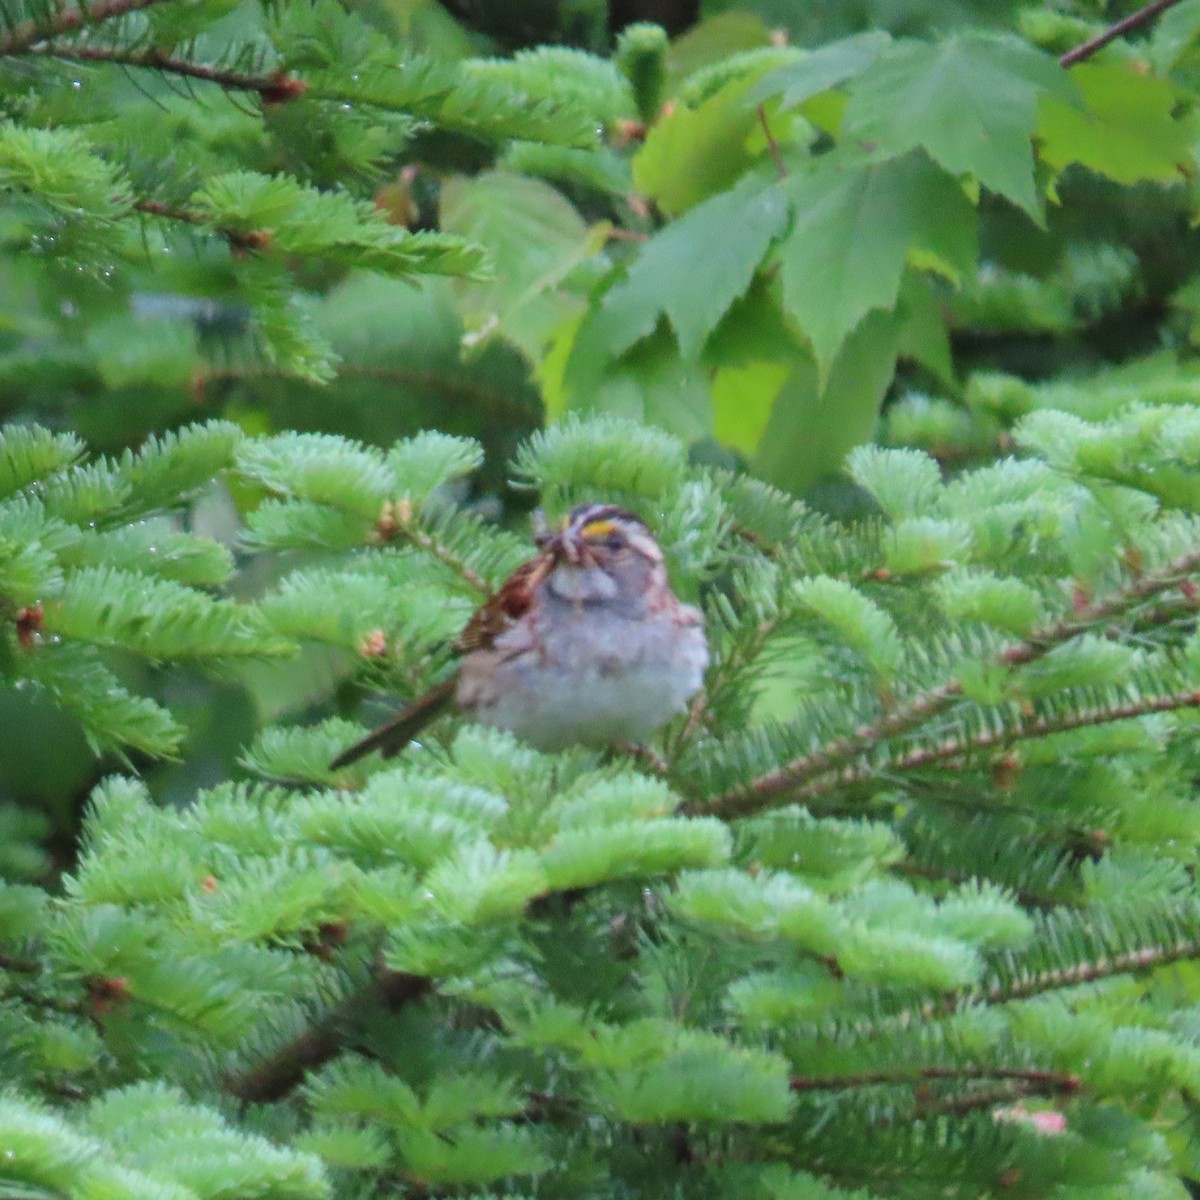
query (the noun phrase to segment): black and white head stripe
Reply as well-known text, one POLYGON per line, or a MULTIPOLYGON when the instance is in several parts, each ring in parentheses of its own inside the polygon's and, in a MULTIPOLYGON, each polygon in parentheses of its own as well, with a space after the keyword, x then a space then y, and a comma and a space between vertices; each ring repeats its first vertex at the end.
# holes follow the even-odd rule
POLYGON ((662 562, 662 553, 647 525, 635 514, 619 506, 597 503, 579 505, 573 510, 568 520, 563 536, 589 545, 608 544, 610 549, 620 549, 623 544, 653 562, 662 562))
POLYGON ((616 524, 642 531, 649 532, 644 522, 629 510, 617 506, 593 502, 577 506, 570 514, 567 524, 567 531, 574 534, 588 536, 591 532, 588 526, 596 526, 596 532, 602 532, 604 524, 616 524))

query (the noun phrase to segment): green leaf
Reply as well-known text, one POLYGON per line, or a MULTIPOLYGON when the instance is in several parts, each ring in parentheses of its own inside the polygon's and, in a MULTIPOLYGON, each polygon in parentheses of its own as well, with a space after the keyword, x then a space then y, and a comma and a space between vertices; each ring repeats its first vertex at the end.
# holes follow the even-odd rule
POLYGON ((976 214, 959 184, 920 153, 897 159, 849 166, 832 156, 809 175, 795 177, 786 184, 795 212, 793 228, 779 250, 784 304, 812 344, 823 383, 843 341, 870 310, 894 308, 909 260, 955 279, 973 270, 976 256, 976 214))
POLYGON ((849 449, 870 439, 876 427, 879 407, 894 374, 898 337, 897 319, 893 314, 877 311, 868 315, 849 336, 822 384, 814 360, 801 360, 779 393, 752 466, 757 475, 781 487, 800 493, 821 478, 836 473, 849 449))
POLYGON ((875 30, 858 34, 826 45, 806 54, 800 61, 777 68, 765 76, 745 97, 746 104, 756 105, 774 97, 779 97, 778 109, 782 111, 798 106, 807 100, 860 74, 868 68, 892 40, 885 31, 875 30))
POLYGON ((494 331, 502 332, 535 362, 540 358, 545 341, 576 302, 557 289, 576 265, 602 248, 606 226, 589 227, 572 204, 547 183, 502 171, 492 171, 473 177, 457 176, 445 183, 440 194, 441 227, 485 248, 495 272, 490 282, 461 282, 459 290, 469 343, 481 341, 494 331))
POLYGON ((1041 207, 1035 187, 1032 139, 1036 127, 1039 101, 1046 96, 1071 105, 1075 89, 1053 58, 1015 38, 974 32, 956 35, 933 44, 902 40, 881 56, 875 67, 858 78, 843 118, 841 137, 845 142, 868 143, 882 153, 898 155, 920 146, 951 173, 972 176, 1039 220, 1041 207))
POLYGON ((558 393, 550 410, 555 419, 567 414, 606 414, 656 426, 688 441, 711 434, 712 426, 708 379, 699 362, 682 360, 673 337, 664 329, 643 340, 622 358, 612 361, 603 321, 584 321, 570 349, 558 393))
POLYGON ((1042 159, 1058 171, 1075 162, 1124 185, 1143 181, 1178 182, 1191 172, 1196 128, 1194 119, 1175 115, 1180 94, 1169 82, 1136 72, 1131 64, 1110 62, 1082 64, 1070 71, 1084 98, 1084 109, 1054 99, 1044 102, 1038 127, 1042 159))
POLYGON ((955 374, 944 300, 938 293, 938 282, 910 267, 902 280, 897 308, 900 318, 898 354, 901 359, 913 362, 933 373, 941 383, 950 388, 955 387, 955 374))
POLYGON ((722 369, 717 372, 712 385, 712 401, 714 416, 714 436, 721 442, 750 457, 756 453, 769 422, 773 406, 792 372, 789 364, 767 361, 722 369))
POLYGON ((694 360, 706 339, 737 298, 744 294, 773 239, 779 235, 787 218, 787 200, 778 185, 765 186, 751 176, 731 190, 707 200, 651 238, 625 280, 609 290, 592 319, 595 334, 615 356, 654 332, 660 314, 665 314, 675 329, 682 357, 694 360))
POLYGON ((681 105, 653 127, 633 162, 633 177, 636 188, 655 202, 665 212, 674 216, 716 193, 732 187, 756 157, 747 147, 749 135, 758 128, 758 114, 743 100, 754 79, 750 78, 731 82, 694 109, 681 105))
POLYGON ((672 79, 678 82, 738 54, 770 46, 770 31, 763 18, 755 13, 731 10, 717 14, 698 23, 670 43, 667 52, 667 64, 672 79))

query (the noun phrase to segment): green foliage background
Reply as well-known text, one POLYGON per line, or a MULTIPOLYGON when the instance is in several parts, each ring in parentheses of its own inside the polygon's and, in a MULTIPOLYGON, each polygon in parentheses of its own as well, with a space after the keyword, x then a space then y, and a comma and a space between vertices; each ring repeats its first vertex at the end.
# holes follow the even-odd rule
POLYGON ((1178 0, 1107 46, 1089 44, 1136 5, 1073 0, 1038 5, 932 0, 602 3, 597 0, 107 0, 84 9, 50 0, 0 0, 0 1194, 26 1199, 423 1196, 1182 1197, 1196 1190, 1200 907, 1195 896, 1200 468, 1197 195, 1200 0, 1178 0), (704 694, 646 756, 544 755, 452 720, 396 762, 331 773, 326 764, 375 716, 443 676, 455 631, 528 551, 527 513, 600 497, 629 503, 655 527, 679 592, 705 606, 715 656, 704 694))

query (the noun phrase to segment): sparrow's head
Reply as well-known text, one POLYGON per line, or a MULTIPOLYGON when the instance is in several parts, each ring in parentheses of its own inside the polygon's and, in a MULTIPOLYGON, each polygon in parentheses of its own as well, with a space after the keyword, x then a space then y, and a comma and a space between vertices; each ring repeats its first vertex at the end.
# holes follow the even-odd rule
POLYGON ((559 594, 585 600, 613 599, 625 593, 639 594, 651 572, 662 570, 663 555, 648 527, 635 514, 617 506, 599 503, 590 503, 575 507, 559 532, 542 532, 536 539, 541 550, 552 555, 554 560, 553 587, 559 594))
POLYGON ((559 532, 541 532, 536 539, 539 548, 552 553, 558 561, 578 565, 606 567, 623 558, 637 555, 652 562, 662 562, 662 553, 645 523, 633 513, 617 506, 593 502, 577 506, 570 514, 559 532))

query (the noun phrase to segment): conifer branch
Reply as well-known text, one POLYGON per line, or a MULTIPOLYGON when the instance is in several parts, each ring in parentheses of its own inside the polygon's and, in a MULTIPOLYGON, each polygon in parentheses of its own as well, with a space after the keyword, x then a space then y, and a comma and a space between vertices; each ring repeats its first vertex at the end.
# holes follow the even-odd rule
POLYGON ((1015 1068, 974 1064, 955 1065, 892 1071, 866 1072, 837 1076, 793 1076, 789 1083, 792 1092, 840 1091, 875 1086, 913 1084, 936 1081, 1005 1080, 1028 1084, 1039 1090, 1060 1093, 1073 1093, 1079 1090, 1081 1082, 1077 1076, 1050 1070, 1030 1068, 1015 1068))
POLYGON ((983 1110, 998 1110, 1001 1105, 1008 1105, 1025 1097, 1052 1094, 1060 1094, 1033 1083, 1023 1083, 1015 1081, 998 1087, 918 1104, 916 1110, 906 1115, 906 1119, 917 1121, 937 1116, 953 1116, 960 1117, 983 1110))
MULTIPOLYGON (((889 870, 896 875, 946 883, 956 886, 968 885, 978 878, 977 874, 960 872, 927 864, 910 857, 892 864, 889 870)), ((1006 884, 1007 889, 1024 908, 1049 909, 1061 906, 1065 903, 1060 897, 1035 892, 1028 888, 1006 884)))
POLYGON ((1200 936, 1153 945, 1143 945, 1123 952, 1024 974, 981 990, 955 991, 898 1013, 894 1019, 900 1027, 906 1027, 916 1020, 936 1020, 979 1005, 996 1005, 1029 999, 1048 992, 1094 982, 1124 974, 1132 974, 1200 957, 1200 936))
POLYGON ((1072 730, 1133 719, 1151 714, 1200 707, 1200 691, 1190 691, 1164 696, 1146 697, 1109 708, 1079 711, 1051 717, 1033 718, 1006 729, 983 731, 947 740, 935 746, 917 748, 889 764, 851 768, 818 780, 794 794, 793 800, 806 800, 849 786, 867 781, 880 775, 917 770, 950 760, 968 757, 975 751, 995 749, 1023 740, 1030 740, 1072 730))
POLYGON ((339 1053, 344 1045, 344 1027, 371 1009, 380 1006, 393 1013, 425 996, 432 988, 431 979, 402 972, 381 970, 367 987, 353 994, 318 1023, 298 1035, 270 1056, 244 1072, 226 1077, 223 1088, 231 1095, 248 1103, 267 1103, 283 1099, 302 1081, 306 1072, 319 1068, 339 1053))
MULTIPOLYGON (((799 789, 853 762, 881 743, 912 731, 951 708, 963 695, 962 681, 954 677, 887 712, 882 717, 762 775, 747 784, 707 800, 688 804, 683 809, 689 815, 712 815, 728 818, 747 815, 791 801, 799 789)), ((1073 613, 1001 651, 992 661, 992 666, 1012 668, 1036 662, 1058 646, 1102 626, 1157 595, 1179 585, 1200 568, 1200 550, 1192 550, 1159 571, 1141 575, 1102 601, 1082 605, 1073 613)))
POLYGON ((196 63, 163 55, 155 49, 132 50, 98 46, 63 46, 51 44, 36 50, 40 54, 69 61, 110 63, 147 69, 213 83, 226 90, 257 92, 264 104, 281 104, 301 97, 307 90, 308 84, 281 71, 260 75, 196 63))
POLYGON ((199 214, 187 209, 149 198, 142 198, 134 201, 132 208, 147 215, 208 229, 225 239, 235 253, 248 253, 266 248, 270 242, 270 233, 265 230, 242 231, 225 227, 213 227, 199 214))
POLYGON ((62 35, 163 2, 165 0, 97 0, 95 5, 64 7, 43 20, 30 20, 16 25, 0 36, 0 56, 25 54, 41 43, 62 35))
POLYGON ((1177 4, 1180 0, 1155 0, 1110 26, 1099 34, 1060 56, 1059 62, 1062 67, 1068 68, 1092 56, 1109 43, 1126 34, 1150 22, 1163 12, 1177 4))
MULTIPOLYGON (((1140 972, 1177 962, 1200 957, 1200 936, 1166 944, 1139 947, 1126 952, 1038 972, 992 987, 978 997, 968 997, 968 1002, 979 1001, 990 1005, 1028 999, 1046 992, 1093 982, 1119 975, 1140 972)), ((956 998, 945 1011, 952 1012, 964 1005, 956 998)))
POLYGON ((0 954, 0 970, 13 973, 38 974, 42 971, 42 964, 36 960, 22 958, 5 954, 0 954))
POLYGON ((485 579, 451 549, 418 526, 410 505, 402 501, 394 504, 387 504, 377 526, 380 537, 386 541, 402 536, 447 566, 465 582, 482 595, 490 595, 492 590, 485 579))

